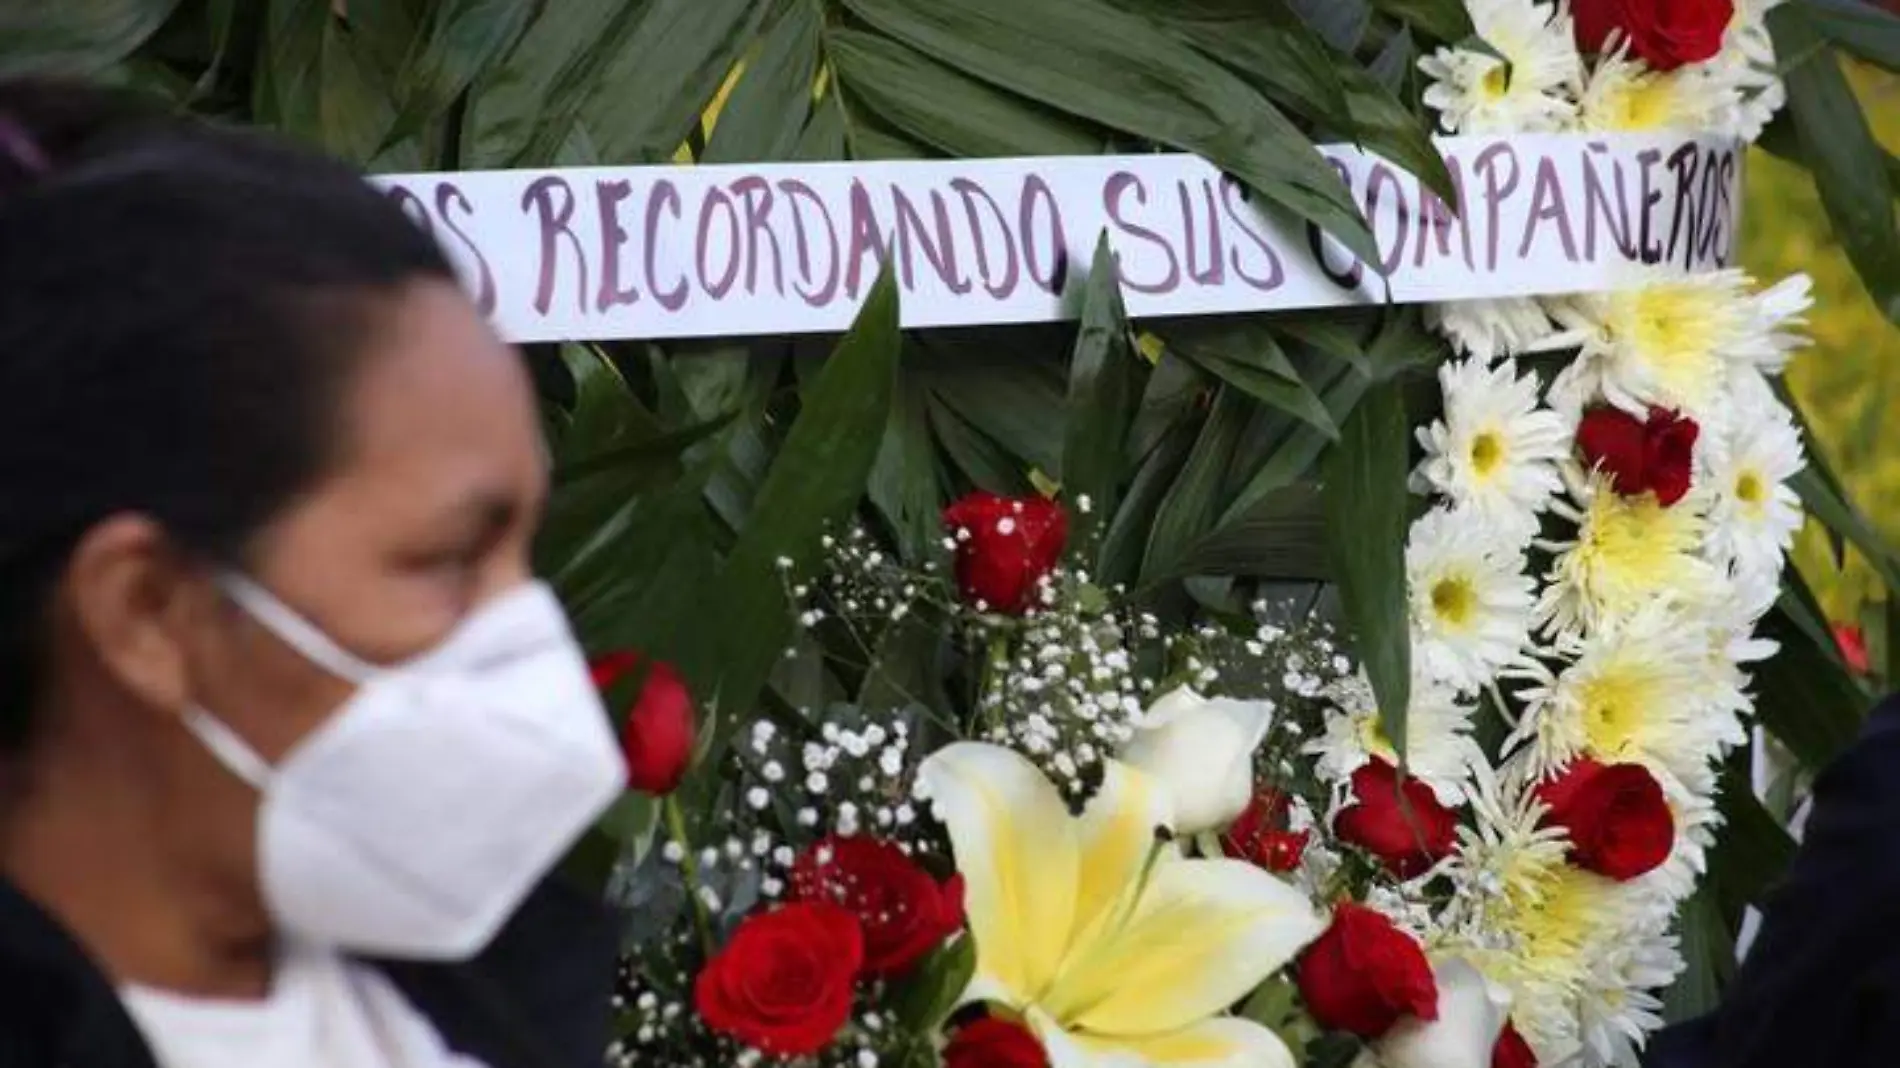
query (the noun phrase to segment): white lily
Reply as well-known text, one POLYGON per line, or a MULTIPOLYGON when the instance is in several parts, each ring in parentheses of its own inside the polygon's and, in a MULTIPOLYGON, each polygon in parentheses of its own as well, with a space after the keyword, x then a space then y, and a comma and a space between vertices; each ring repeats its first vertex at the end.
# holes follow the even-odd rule
POLYGON ((1491 1063, 1493 1052, 1510 1012, 1510 995, 1465 960, 1451 957, 1438 963, 1434 970, 1438 991, 1438 1020, 1424 1021, 1407 1017, 1373 1043, 1371 1051, 1382 1068, 1483 1068, 1491 1063))
POLYGON ((1244 811, 1254 794, 1253 757, 1273 720, 1274 704, 1266 700, 1209 699, 1184 685, 1153 702, 1121 755, 1122 761, 1159 780, 1172 796, 1175 817, 1174 830, 1185 837, 1224 829, 1244 811))
POLYGON ((949 833, 966 889, 966 908, 978 964, 964 1000, 994 1002, 1022 1015, 1044 1046, 1053 1068, 1293 1068, 1293 1056, 1271 1029, 1222 1014, 1320 934, 1326 924, 1305 895, 1249 863, 1220 859, 1185 859, 1173 846, 1158 846, 1157 828, 1172 826, 1171 798, 1157 782, 1122 763, 1108 762, 1102 787, 1079 818, 1073 815, 1053 784, 1021 754, 997 745, 969 742, 952 744, 929 757, 919 771, 920 784, 949 833))

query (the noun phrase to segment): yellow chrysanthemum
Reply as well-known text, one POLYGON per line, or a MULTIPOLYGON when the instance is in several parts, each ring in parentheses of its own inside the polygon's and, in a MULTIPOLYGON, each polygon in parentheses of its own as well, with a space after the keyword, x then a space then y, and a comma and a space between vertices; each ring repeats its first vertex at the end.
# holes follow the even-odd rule
POLYGON ((1700 554, 1707 523, 1692 498, 1664 508, 1652 493, 1628 498, 1615 493, 1604 474, 1594 473, 1582 494, 1586 502, 1581 512, 1569 516, 1579 523, 1575 541, 1562 547, 1552 565, 1540 612, 1548 629, 1562 635, 1576 635, 1615 623, 1656 600, 1692 604, 1707 600, 1719 590, 1720 575, 1700 554))
POLYGON ((1527 712, 1513 736, 1513 743, 1528 743, 1533 773, 1543 775, 1582 754, 1604 763, 1637 762, 1667 773, 1695 792, 1713 790, 1712 761, 1741 729, 1734 710, 1743 704, 1731 688, 1735 676, 1714 670, 1709 652, 1713 638, 1702 618, 1675 611, 1665 604, 1654 604, 1595 633, 1587 641, 1562 643, 1559 648, 1575 659, 1559 673, 1523 690, 1527 712))
POLYGON ((1449 871, 1458 895, 1446 917, 1449 936, 1440 951, 1462 955, 1511 994, 1513 1026, 1533 1045, 1541 1063, 1560 1063, 1578 1048, 1577 1008, 1606 946, 1624 926, 1640 919, 1640 903, 1615 882, 1569 865, 1564 838, 1540 824, 1542 812, 1521 781, 1521 766, 1505 784, 1491 783, 1474 803, 1477 826, 1467 830, 1449 871))
POLYGON ((1707 129, 1720 123, 1736 107, 1736 91, 1732 86, 1693 66, 1670 72, 1656 72, 1622 54, 1604 57, 1593 72, 1581 100, 1580 127, 1591 132, 1707 129))
POLYGON ((1641 412, 1653 405, 1683 411, 1708 429, 1722 424, 1731 375, 1741 369, 1774 370, 1784 362, 1808 302, 1805 282, 1796 279, 1756 294, 1751 292, 1752 280, 1742 271, 1730 269, 1680 277, 1658 273, 1629 289, 1575 296, 1548 304, 1551 313, 1580 348, 1579 357, 1552 382, 1551 398, 1568 410, 1579 410, 1599 397, 1626 411, 1641 412))

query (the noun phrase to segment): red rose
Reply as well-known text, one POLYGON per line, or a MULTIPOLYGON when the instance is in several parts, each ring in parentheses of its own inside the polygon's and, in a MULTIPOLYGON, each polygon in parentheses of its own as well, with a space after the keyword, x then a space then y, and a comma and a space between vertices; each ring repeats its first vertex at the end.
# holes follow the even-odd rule
POLYGON ((1843 660, 1850 670, 1857 674, 1864 675, 1870 673, 1871 665, 1863 631, 1860 627, 1846 623, 1834 623, 1831 628, 1843 660))
POLYGON ((1039 582, 1056 566, 1064 550, 1067 536, 1067 517, 1060 503, 1041 498, 1007 498, 977 491, 946 507, 942 520, 957 542, 956 578, 965 598, 989 611, 1014 615, 1023 613, 1035 603, 1039 582))
POLYGON ((1366 1039, 1378 1038, 1406 1015, 1425 1021, 1437 1020, 1437 989, 1429 961, 1417 941, 1397 928, 1383 914, 1348 901, 1337 906, 1328 929, 1304 953, 1297 964, 1296 981, 1308 1009, 1316 1021, 1329 1030, 1349 1031, 1366 1039))
POLYGON ((996 1017, 984 1017, 961 1028, 954 1035, 943 1053, 943 1068, 1048 1068, 1049 1062, 1041 1044, 1026 1028, 1014 1022, 996 1017))
POLYGON ((1666 507, 1673 505, 1685 496, 1690 488, 1694 448, 1699 436, 1698 423, 1675 412, 1652 407, 1644 428, 1644 464, 1649 489, 1656 494, 1658 503, 1666 507))
POLYGON ((860 836, 827 837, 803 853, 792 867, 791 882, 794 900, 827 902, 845 908, 857 917, 863 930, 865 974, 886 977, 902 974, 963 926, 963 879, 957 874, 941 884, 893 843, 860 836))
POLYGON ((1566 828, 1572 844, 1570 858, 1577 866, 1622 882, 1656 869, 1672 854, 1675 821, 1659 783, 1647 769, 1637 764, 1606 765, 1581 757, 1552 779, 1537 786, 1536 795, 1548 808, 1544 824, 1566 828))
POLYGON ((862 963, 863 945, 858 922, 849 911, 823 903, 793 903, 772 912, 752 915, 743 920, 725 948, 708 962, 695 981, 695 1007, 708 1027, 765 1052, 786 1057, 810 1056, 825 1048, 847 1021, 853 1004, 854 984, 862 963))
POLYGON ((1660 408, 1652 408, 1644 422, 1619 409, 1604 407, 1587 411, 1579 425, 1576 442, 1586 464, 1609 475, 1614 492, 1628 497, 1654 491, 1660 504, 1666 507, 1677 503, 1690 489, 1694 447, 1699 436, 1699 426, 1693 420, 1660 408))
POLYGON ((1725 33, 1734 16, 1733 0, 1576 0, 1572 7, 1577 43, 1585 52, 1603 52, 1612 33, 1620 30, 1629 42, 1630 51, 1656 70, 1667 71, 1714 57, 1721 49, 1725 33))
POLYGON ((1507 1021, 1494 1047, 1490 1068, 1537 1068, 1538 1063, 1535 1055, 1528 1043, 1511 1023, 1507 1021))
MULTIPOLYGON (((695 742, 695 725, 691 695, 673 667, 663 661, 651 660, 640 690, 624 717, 621 740, 631 786, 651 795, 667 795, 677 788, 690 763, 695 742)), ((590 664, 594 685, 605 694, 639 668, 645 657, 636 651, 622 651, 602 655, 590 664)))
POLYGON ((1272 788, 1264 788, 1258 792, 1221 838, 1222 850, 1227 856, 1245 860, 1270 872, 1285 873, 1298 869, 1310 836, 1306 831, 1293 832, 1284 828, 1290 803, 1286 795, 1272 788))
POLYGON ((1584 461, 1591 469, 1601 471, 1610 476, 1612 488, 1621 495, 1636 495, 1647 490, 1643 423, 1620 409, 1600 406, 1585 413, 1579 425, 1576 440, 1584 461))
POLYGON ((1370 851, 1401 879, 1421 874, 1453 851, 1456 826, 1455 814, 1439 802, 1430 787, 1414 778, 1400 783, 1397 768, 1376 758, 1354 772, 1351 781, 1355 802, 1339 812, 1333 828, 1340 839, 1370 851))

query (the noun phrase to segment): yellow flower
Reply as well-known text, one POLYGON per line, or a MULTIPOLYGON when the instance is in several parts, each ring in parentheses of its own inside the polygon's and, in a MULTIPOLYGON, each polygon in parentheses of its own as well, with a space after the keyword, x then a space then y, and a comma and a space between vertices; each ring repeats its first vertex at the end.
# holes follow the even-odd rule
POLYGON ((1560 642, 1559 651, 1575 659, 1549 681, 1523 689, 1527 712, 1512 740, 1532 742, 1533 771, 1544 775, 1582 754, 1604 763, 1636 762, 1671 777, 1698 795, 1714 791, 1715 759, 1724 749, 1747 740, 1737 711, 1748 706, 1738 689, 1741 673, 1720 671, 1710 652, 1713 639, 1704 617, 1683 613, 1660 601, 1595 632, 1585 642, 1560 642))
POLYGON ((1565 547, 1553 562, 1540 611, 1558 633, 1574 634, 1616 622, 1661 598, 1691 604, 1706 601, 1720 590, 1719 574, 1699 554, 1707 522, 1690 500, 1664 508, 1652 494, 1624 498, 1613 491, 1606 476, 1596 472, 1582 495, 1587 502, 1579 515, 1576 541, 1565 547))
POLYGON ((1711 129, 1740 104, 1733 87, 1692 68, 1668 73, 1649 70, 1640 60, 1632 60, 1624 53, 1601 58, 1581 98, 1580 127, 1586 131, 1654 131, 1676 129, 1711 129))
POLYGON ((956 743, 932 755, 920 769, 920 783, 948 831, 966 887, 966 910, 977 953, 977 970, 964 1000, 994 1002, 1022 1015, 1043 1043, 1054 1068, 1105 1068, 1134 1064, 1164 1068, 1293 1068, 1293 1056, 1271 1029, 1222 1014, 1318 936, 1325 923, 1303 894, 1256 867, 1230 859, 1185 859, 1156 834, 1172 822, 1170 798, 1157 783, 1118 761, 1106 765, 1103 786, 1080 817, 1073 815, 1053 784, 1024 757, 999 745, 956 743))

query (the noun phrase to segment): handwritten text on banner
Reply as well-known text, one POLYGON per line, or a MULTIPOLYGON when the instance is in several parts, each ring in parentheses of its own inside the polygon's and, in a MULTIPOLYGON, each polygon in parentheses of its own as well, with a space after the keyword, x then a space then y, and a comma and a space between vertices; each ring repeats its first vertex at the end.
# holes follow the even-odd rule
POLYGON ((1131 315, 1166 316, 1550 294, 1616 288, 1645 264, 1692 272, 1727 265, 1735 247, 1741 147, 1732 142, 1680 136, 1536 136, 1451 138, 1440 142, 1465 207, 1458 216, 1408 172, 1348 146, 1324 149, 1370 221, 1383 261, 1369 270, 1329 236, 1261 203, 1246 188, 1197 157, 1183 155, 494 171, 388 176, 377 179, 453 254, 463 278, 508 338, 518 341, 781 334, 845 329, 889 248, 903 292, 903 322, 912 327, 1048 321, 1069 317, 1099 234, 1109 234, 1131 315))

